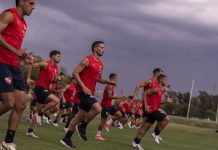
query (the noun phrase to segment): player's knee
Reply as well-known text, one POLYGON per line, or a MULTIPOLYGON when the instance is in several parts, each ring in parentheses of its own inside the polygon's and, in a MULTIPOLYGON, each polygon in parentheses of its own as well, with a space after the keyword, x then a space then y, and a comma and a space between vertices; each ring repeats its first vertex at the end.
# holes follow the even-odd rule
POLYGON ((96 108, 96 111, 98 114, 101 113, 102 109, 102 107, 100 106, 96 108))
POLYGON ((13 101, 8 101, 10 102, 5 103, 5 107, 8 109, 10 109, 14 108, 15 104, 13 101))
POLYGON ((26 108, 26 102, 24 102, 26 101, 22 102, 16 105, 16 110, 21 111, 21 112, 25 110, 26 108))

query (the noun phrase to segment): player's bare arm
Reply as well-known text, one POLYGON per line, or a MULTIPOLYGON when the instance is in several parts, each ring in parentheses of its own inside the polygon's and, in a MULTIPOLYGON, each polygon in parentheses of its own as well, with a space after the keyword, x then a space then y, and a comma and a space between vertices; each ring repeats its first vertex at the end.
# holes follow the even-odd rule
POLYGON ((1 34, 4 32, 8 25, 10 25, 13 21, 13 14, 11 12, 7 11, 5 13, 4 11, 1 15, 0 13, 0 46, 5 49, 12 52, 18 56, 20 57, 24 55, 25 53, 26 55, 26 49, 22 49, 18 50, 9 44, 2 38, 1 34))
POLYGON ((150 80, 147 80, 142 82, 138 84, 137 84, 134 90, 133 100, 134 98, 134 100, 138 100, 139 98, 138 97, 138 93, 140 89, 140 88, 148 86, 150 86, 151 82, 150 80))
POLYGON ((92 95, 92 93, 90 89, 88 89, 82 81, 79 75, 89 64, 89 60, 87 58, 83 58, 85 59, 82 59, 80 63, 78 64, 73 72, 73 75, 78 84, 82 89, 85 94, 92 95))

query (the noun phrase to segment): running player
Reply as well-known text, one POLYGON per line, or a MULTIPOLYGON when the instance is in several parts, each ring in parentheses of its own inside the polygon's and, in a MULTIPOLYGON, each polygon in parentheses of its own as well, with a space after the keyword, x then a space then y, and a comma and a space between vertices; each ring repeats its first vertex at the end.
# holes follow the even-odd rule
POLYGON ((60 62, 61 56, 60 51, 54 50, 53 49, 50 53, 50 60, 46 61, 44 61, 37 63, 32 64, 34 65, 29 65, 28 74, 27 83, 30 83, 31 81, 31 75, 32 67, 36 68, 40 68, 39 76, 34 89, 34 94, 35 92, 37 102, 36 107, 36 112, 32 120, 27 133, 25 134, 28 136, 36 138, 38 137, 33 132, 33 130, 35 126, 38 122, 39 125, 41 125, 41 117, 45 114, 51 109, 55 107, 59 102, 59 100, 56 95, 50 93, 49 91, 49 87, 52 82, 56 82, 59 80, 58 77, 59 68, 58 63, 60 62))
MULTIPOLYGON (((68 126, 69 128, 70 123, 77 113, 79 111, 80 99, 79 100, 77 93, 73 99, 73 104, 72 113, 68 118, 66 124, 64 128, 64 131, 67 132, 68 130, 68 126)), ((75 80, 74 79, 75 83, 74 82, 75 86, 77 84, 75 80)))
POLYGON ((142 109, 142 102, 139 100, 138 99, 136 106, 134 114, 135 114, 135 128, 138 129, 139 128, 141 123, 142 109))
POLYGON ((60 116, 62 116, 62 118, 71 114, 72 112, 73 100, 75 96, 76 92, 75 81, 73 78, 72 81, 66 85, 64 89, 62 89, 62 101, 60 105, 62 105, 62 108, 61 106, 57 116, 56 117, 56 118, 53 125, 57 127, 58 127, 58 124, 57 123, 60 116), (66 109, 66 112, 63 117, 63 114, 66 109))
POLYGON ((150 87, 146 89, 143 93, 143 106, 144 116, 146 116, 146 120, 143 122, 142 126, 138 129, 137 134, 135 138, 132 143, 132 146, 140 150, 145 150, 141 147, 140 143, 145 134, 149 129, 155 121, 158 121, 162 126, 169 122, 168 121, 167 115, 159 110, 162 99, 163 90, 161 89, 167 84, 167 80, 165 75, 164 74, 160 74, 157 79, 157 83, 156 81, 151 79, 151 83, 150 87))
POLYGON ((80 100, 80 108, 77 114, 73 119, 71 123, 71 125, 67 133, 64 138, 60 141, 65 146, 70 148, 75 147, 72 143, 71 138, 76 127, 79 136, 82 140, 87 141, 86 130, 86 128, 89 122, 93 119, 100 113, 102 109, 100 103, 95 99, 94 95, 95 91, 96 83, 99 82, 103 84, 110 84, 115 85, 115 83, 114 82, 103 79, 102 74, 103 68, 103 64, 100 58, 104 53, 105 49, 103 41, 95 41, 92 45, 92 55, 85 57, 75 69, 73 73, 78 85, 77 88, 77 93, 78 97, 80 100), (78 123, 82 122, 80 125, 78 123))
MULTIPOLYGON (((101 116, 101 121, 99 125, 98 126, 97 135, 96 133, 95 139, 100 140, 104 140, 106 139, 102 137, 101 134, 103 128, 106 124, 106 129, 109 133, 109 127, 113 121, 120 120, 120 119, 122 116, 121 112, 117 111, 116 107, 112 105, 112 100, 114 99, 116 100, 125 99, 125 96, 115 96, 115 85, 113 85, 107 84, 104 90, 103 97, 102 101, 101 102, 102 109, 101 116), (108 121, 107 120, 107 119, 110 113, 111 117, 112 116, 114 117, 108 121)), ((118 81, 117 74, 113 73, 112 73, 109 76, 110 81, 111 81, 117 84, 117 79, 118 81)))
POLYGON ((0 110, 0 116, 11 110, 11 114, 9 118, 8 124, 8 128, 5 139, 2 143, 0 147, 4 150, 16 150, 16 146, 13 142, 16 131, 19 125, 23 110, 24 110, 26 105, 25 98, 26 93, 25 92, 25 86, 24 82, 20 68, 19 59, 20 57, 26 61, 30 58, 27 54, 25 49, 21 48, 22 42, 24 38, 26 32, 27 26, 24 17, 31 15, 35 4, 35 0, 16 0, 16 8, 11 8, 7 10, 0 14, 0 71, 0 93, 1 97, 0 110))

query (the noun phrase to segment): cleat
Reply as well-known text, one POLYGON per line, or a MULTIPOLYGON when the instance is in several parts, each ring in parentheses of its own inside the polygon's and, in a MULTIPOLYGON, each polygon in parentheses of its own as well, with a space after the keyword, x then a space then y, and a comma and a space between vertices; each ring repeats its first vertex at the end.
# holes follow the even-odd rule
POLYGON ((152 136, 154 140, 157 144, 160 144, 159 137, 158 135, 155 135, 155 133, 152 133, 152 136))
POLYGON ((139 150, 144 150, 142 146, 140 144, 136 144, 133 140, 132 145, 132 147, 139 150))
POLYGON ((53 123, 54 128, 55 127, 59 127, 59 126, 57 123, 53 123))
POLYGON ((38 138, 40 137, 36 135, 32 132, 27 132, 26 135, 27 136, 34 138, 38 138))
POLYGON ((13 143, 8 143, 2 142, 1 146, 0 147, 1 150, 16 150, 16 145, 13 143))
POLYGON ((60 142, 61 144, 69 148, 76 148, 76 146, 72 144, 72 143, 71 139, 61 139, 60 142))
POLYGON ((80 139, 84 140, 82 141, 87 141, 88 140, 86 134, 86 129, 80 127, 80 125, 78 125, 77 127, 76 125, 76 130, 80 139))
POLYGON ((101 141, 107 140, 101 136, 97 136, 96 134, 95 139, 98 140, 103 140, 101 141))

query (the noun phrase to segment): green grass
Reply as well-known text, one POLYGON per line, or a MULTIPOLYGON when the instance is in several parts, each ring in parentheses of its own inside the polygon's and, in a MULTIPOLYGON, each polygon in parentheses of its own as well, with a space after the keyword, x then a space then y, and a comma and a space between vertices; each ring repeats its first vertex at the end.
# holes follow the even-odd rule
MULTIPOLYGON (((141 143, 145 150, 218 150, 218 133, 215 133, 215 129, 204 128, 185 125, 180 124, 170 123, 166 129, 161 135, 165 140, 159 145, 154 143, 151 137, 151 133, 153 128, 148 132, 141 143)), ((96 141, 94 138, 96 131, 97 123, 100 121, 97 117, 88 127, 87 133, 88 135, 88 141, 86 142, 81 141, 76 134, 72 136, 73 142, 77 147, 76 150, 132 150, 131 142, 135 135, 136 130, 127 128, 126 126, 124 130, 117 129, 112 127, 110 133, 103 132, 103 136, 108 140, 104 141, 96 141)), ((59 141, 64 135, 63 126, 56 128, 50 125, 44 125, 40 127, 36 127, 35 132, 41 138, 35 139, 24 136, 28 128, 28 122, 23 118, 22 122, 16 135, 15 142, 18 146, 18 150, 64 150, 68 149, 61 145, 59 141)), ((4 139, 7 126, 7 119, 8 115, 5 115, 0 118, 0 139, 2 140, 4 139)))

